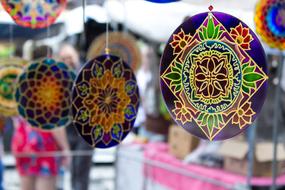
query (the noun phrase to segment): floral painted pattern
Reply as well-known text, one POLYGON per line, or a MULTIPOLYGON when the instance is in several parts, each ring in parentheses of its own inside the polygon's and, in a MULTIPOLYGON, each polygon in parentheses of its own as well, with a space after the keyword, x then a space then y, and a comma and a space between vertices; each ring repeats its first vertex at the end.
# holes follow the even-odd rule
POLYGON ((241 46, 244 50, 249 50, 250 48, 250 43, 253 39, 250 33, 249 32, 249 28, 243 27, 240 22, 240 24, 237 27, 233 28, 232 28, 230 33, 233 38, 234 38, 235 42, 241 46))
POLYGON ((44 0, 36 0, 38 1, 30 0, 26 0, 22 1, 16 0, 1 0, 2 5, 7 12, 8 12, 15 22, 21 26, 25 27, 34 28, 43 28, 47 27, 55 22, 55 21, 60 14, 65 8, 66 4, 66 0, 52 0, 48 1, 44 0))
POLYGON ((72 110, 76 127, 81 136, 93 147, 106 148, 118 145, 132 129, 136 116, 138 110, 139 100, 138 88, 136 82, 135 76, 129 66, 125 63, 119 57, 111 55, 102 55, 85 64, 78 77, 75 83, 75 87, 73 91, 73 97, 72 110))
POLYGON ((107 70, 103 77, 98 79, 94 78, 90 80, 91 88, 91 92, 88 97, 84 100, 83 104, 90 110, 92 116, 90 120, 90 125, 98 125, 102 126, 106 132, 109 132, 116 123, 124 123, 124 108, 130 103, 130 99, 126 92, 124 88, 125 84, 125 78, 117 78, 113 77, 111 71, 107 70))
POLYGON ((71 93, 73 82, 75 78, 75 74, 65 63, 56 61, 52 59, 47 58, 38 62, 32 63, 29 65, 19 77, 16 87, 15 98, 18 104, 18 113, 27 120, 32 127, 38 128, 46 130, 50 130, 68 125, 71 121, 71 116, 70 112, 71 106, 71 93))
POLYGON ((195 84, 197 88, 197 95, 201 95, 205 98, 216 98, 221 96, 221 95, 225 96, 228 94, 229 78, 229 72, 227 68, 227 60, 224 58, 217 57, 216 55, 212 55, 211 57, 206 56, 201 60, 199 60, 194 72, 195 72, 195 84))
POLYGON ((244 23, 228 14, 215 12, 209 12, 196 15, 187 20, 174 32, 167 45, 163 54, 160 67, 161 89, 167 107, 173 119, 184 128, 191 133, 201 138, 211 140, 221 140, 233 137, 252 124, 264 101, 267 81, 267 75, 266 60, 263 49, 258 39, 255 35, 244 23), (232 19, 231 23, 225 22, 232 19), (198 27, 197 23, 202 23, 198 27), (190 33, 185 33, 186 29, 190 33))
POLYGON ((184 31, 183 30, 182 28, 181 30, 178 34, 174 34, 173 37, 173 41, 169 44, 172 46, 174 54, 176 54, 180 53, 182 49, 186 46, 189 41, 190 39, 191 41, 191 36, 189 35, 185 35, 184 31))
POLYGON ((243 105, 238 107, 238 109, 235 113, 233 117, 233 121, 232 119, 233 124, 240 124, 241 128, 245 127, 248 124, 252 123, 253 118, 252 118, 255 114, 255 113, 251 107, 251 103, 247 103, 243 105))
POLYGON ((186 106, 184 102, 177 101, 173 102, 175 103, 175 109, 173 109, 173 111, 177 119, 177 120, 182 122, 182 124, 184 124, 190 120, 191 120, 191 115, 190 110, 191 110, 190 108, 186 106))

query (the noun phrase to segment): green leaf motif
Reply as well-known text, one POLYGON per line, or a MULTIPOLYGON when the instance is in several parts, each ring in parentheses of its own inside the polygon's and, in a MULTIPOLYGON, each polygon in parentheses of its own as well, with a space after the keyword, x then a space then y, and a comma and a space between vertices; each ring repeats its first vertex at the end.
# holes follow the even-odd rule
POLYGON ((204 40, 204 37, 202 32, 199 32, 199 36, 202 41, 204 40))
POLYGON ((200 113, 197 119, 197 120, 202 121, 204 114, 205 113, 200 113))
POLYGON ((121 64, 116 64, 114 67, 113 72, 114 76, 118 78, 119 77, 121 76, 122 72, 121 64))
POLYGON ((202 27, 202 31, 199 32, 199 36, 202 41, 205 40, 212 39, 216 39, 220 38, 221 34, 222 36, 223 30, 222 32, 221 28, 220 24, 219 24, 215 26, 213 18, 211 18, 208 20, 207 27, 202 27))
POLYGON ((171 72, 167 74, 166 74, 165 78, 169 79, 170 80, 181 80, 181 76, 180 73, 175 72, 171 72))
POLYGON ((254 66, 249 66, 245 68, 243 72, 245 75, 245 73, 249 73, 254 72, 255 68, 254 66))
POLYGON ((207 29, 204 27, 203 26, 203 31, 204 39, 208 39, 207 33, 207 29))
POLYGON ((260 74, 258 73, 248 73, 244 75, 243 79, 247 82, 256 82, 264 77, 260 74))
POLYGON ((125 113, 130 116, 131 115, 135 114, 134 113, 130 108, 126 108, 128 109, 125 109, 125 113))
POLYGON ((255 83, 251 82, 244 82, 244 84, 243 82, 244 86, 251 88, 255 88, 256 87, 255 83))
POLYGON ((80 92, 80 94, 84 96, 85 95, 88 93, 88 88, 86 84, 81 84, 83 85, 78 86, 78 88, 80 92))
POLYGON ((201 126, 206 126, 209 132, 212 133, 212 132, 214 128, 219 129, 222 125, 223 123, 224 125, 224 120, 221 114, 214 114, 204 113, 200 113, 198 116, 197 120, 203 125, 201 126))
POLYGON ((101 136, 102 129, 100 128, 102 127, 97 127, 94 132, 94 135, 95 139, 99 139, 97 138, 101 136))
POLYGON ((179 92, 181 90, 182 86, 181 85, 177 85, 174 90, 175 92, 179 92))
POLYGON ((113 133, 117 136, 115 137, 119 138, 121 129, 120 128, 116 123, 113 127, 113 133))
POLYGON ((250 63, 246 63, 242 65, 242 71, 243 77, 242 88, 243 92, 248 94, 250 93, 250 89, 255 88, 257 87, 257 83, 258 81, 263 79, 265 77, 260 73, 256 72, 256 66, 250 66, 250 63))
POLYGON ((82 109, 80 112, 80 117, 79 115, 78 120, 80 120, 84 122, 89 118, 89 115, 87 110, 83 111, 82 109))
POLYGON ((100 77, 103 75, 103 68, 101 67, 97 64, 96 64, 95 68, 97 76, 100 77))
POLYGON ((242 70, 243 70, 250 65, 248 64, 250 63, 246 63, 242 65, 242 70))
POLYGON ((212 17, 208 20, 207 29, 207 33, 209 39, 210 37, 210 39, 214 36, 214 32, 215 28, 213 18, 212 17))
POLYGON ((242 89, 245 93, 249 94, 250 92, 249 88, 243 85, 242 88, 242 89))
POLYGON ((172 71, 175 72, 179 73, 180 72, 182 71, 180 69, 176 67, 172 67, 172 71))
POLYGON ((208 116, 210 115, 206 114, 205 114, 202 120, 202 125, 206 126, 205 125, 207 124, 208 116))
POLYGON ((129 94, 132 92, 135 86, 132 84, 127 84, 125 88, 126 92, 129 94))
POLYGON ((212 132, 213 129, 214 119, 213 115, 209 115, 208 119, 208 123, 207 127, 210 133, 211 132, 212 132))

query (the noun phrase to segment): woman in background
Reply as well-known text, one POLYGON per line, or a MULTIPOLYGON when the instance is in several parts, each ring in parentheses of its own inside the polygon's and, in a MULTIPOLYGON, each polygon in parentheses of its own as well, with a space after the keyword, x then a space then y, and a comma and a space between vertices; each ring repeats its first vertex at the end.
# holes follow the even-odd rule
MULTIPOLYGON (((15 130, 12 141, 12 150, 16 158, 16 166, 17 170, 20 175, 21 183, 21 190, 56 190, 56 179, 59 174, 60 168, 62 164, 66 166, 68 165, 68 157, 64 157, 64 159, 50 155, 46 156, 41 156, 41 154, 45 154, 51 152, 58 151, 62 151, 65 153, 69 152, 69 146, 64 128, 60 128, 52 131, 42 131, 38 129, 31 127, 28 122, 22 118, 18 117, 13 119, 15 130)), ((33 55, 33 60, 39 59, 46 55, 46 52, 51 52, 50 48, 46 46, 42 46, 34 50, 33 55)))
MULTIPOLYGON (((88 189, 89 181, 89 175, 92 162, 92 154, 93 148, 86 143, 78 134, 74 126, 73 127, 72 124, 66 128, 69 142, 71 150, 74 151, 89 151, 92 153, 89 155, 79 156, 75 156, 72 158, 71 167, 71 181, 72 189, 75 190, 86 190, 88 189)), ((79 53, 76 51, 74 47, 68 44, 64 44, 60 49, 59 54, 59 59, 71 67, 75 70, 78 70, 80 67, 79 53)))

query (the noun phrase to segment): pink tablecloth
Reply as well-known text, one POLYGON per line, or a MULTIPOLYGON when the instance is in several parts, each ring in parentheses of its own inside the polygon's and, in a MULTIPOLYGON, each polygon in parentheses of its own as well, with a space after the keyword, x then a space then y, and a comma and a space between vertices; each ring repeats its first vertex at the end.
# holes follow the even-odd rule
MULTIPOLYGON (((155 143, 151 144, 144 145, 144 151, 145 159, 151 161, 162 163, 162 164, 181 169, 184 169, 198 176, 206 177, 208 179, 214 179, 219 182, 232 186, 239 184, 246 184, 246 177, 228 172, 221 169, 210 168, 198 165, 185 164, 168 153, 168 148, 167 144, 159 143, 155 143)), ((151 166, 146 164, 145 169, 145 177, 149 178, 155 182, 165 186, 171 189, 188 190, 199 190, 203 189, 212 190, 225 190, 226 188, 196 179, 178 174, 162 168, 155 166, 151 166)), ((252 180, 252 185, 257 186, 270 186, 271 182, 272 182, 271 178, 263 177, 254 177, 252 180)), ((285 185, 285 174, 277 179, 277 183, 280 185, 285 185)))

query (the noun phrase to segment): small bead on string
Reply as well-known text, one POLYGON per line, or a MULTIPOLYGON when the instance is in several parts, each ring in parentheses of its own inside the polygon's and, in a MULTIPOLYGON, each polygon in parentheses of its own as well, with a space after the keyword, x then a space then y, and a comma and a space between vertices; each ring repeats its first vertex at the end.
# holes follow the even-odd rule
POLYGON ((211 5, 208 7, 209 11, 211 11, 215 8, 211 5))

